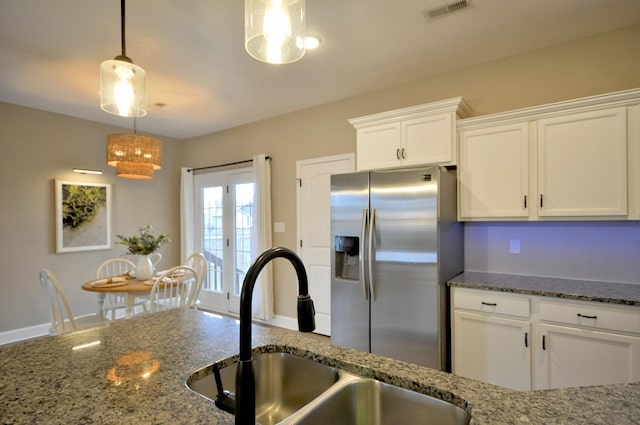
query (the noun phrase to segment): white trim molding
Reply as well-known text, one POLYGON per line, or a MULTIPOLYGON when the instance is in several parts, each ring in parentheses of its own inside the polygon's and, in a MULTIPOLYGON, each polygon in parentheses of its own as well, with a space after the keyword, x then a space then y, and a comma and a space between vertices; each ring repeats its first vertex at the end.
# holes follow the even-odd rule
POLYGON ((7 331, 0 332, 0 346, 13 343, 35 338, 49 335, 50 323, 46 323, 42 324, 26 327, 7 331))

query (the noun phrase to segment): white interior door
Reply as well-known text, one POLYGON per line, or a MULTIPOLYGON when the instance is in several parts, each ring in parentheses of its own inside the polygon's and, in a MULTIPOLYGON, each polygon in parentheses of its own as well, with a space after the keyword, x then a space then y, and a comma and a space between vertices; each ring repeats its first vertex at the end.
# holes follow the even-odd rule
POLYGON ((330 275, 330 202, 330 175, 351 172, 355 171, 355 159, 354 154, 347 154, 300 161, 297 162, 297 178, 298 182, 297 205, 297 219, 298 253, 304 264, 308 275, 310 295, 314 301, 316 313, 316 333, 330 335, 331 280, 330 275))

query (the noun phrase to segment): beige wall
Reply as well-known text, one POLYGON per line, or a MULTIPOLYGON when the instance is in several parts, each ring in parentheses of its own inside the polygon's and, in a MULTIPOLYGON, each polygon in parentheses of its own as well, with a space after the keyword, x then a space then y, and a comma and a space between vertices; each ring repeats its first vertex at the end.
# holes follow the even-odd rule
POLYGON ((55 254, 54 179, 111 183, 113 195, 112 207, 112 242, 117 234, 133 234, 139 226, 148 223, 174 237, 174 241, 159 250, 166 258, 165 264, 173 264, 179 260, 179 206, 177 200, 179 177, 177 142, 163 138, 164 166, 150 182, 116 178, 114 168, 105 165, 106 140, 108 134, 132 130, 118 128, 56 114, 0 103, 0 200, 0 260, 2 275, 0 282, 0 332, 44 323, 49 321, 48 307, 38 279, 38 273, 42 267, 50 268, 59 279, 68 297, 75 315, 94 313, 97 307, 95 295, 81 290, 79 285, 95 276, 96 266, 105 259, 122 255, 126 252, 126 247, 114 244, 112 250, 59 254, 55 254), (105 172, 100 176, 79 175, 71 171, 73 167, 101 169, 105 172))
MULTIPOLYGON (((613 91, 640 87, 640 25, 630 28, 414 82, 185 141, 178 142, 165 139, 164 168, 150 183, 116 178, 113 169, 103 164, 107 133, 121 130, 91 122, 0 103, 1 186, 0 255, 3 273, 0 304, 0 332, 46 322, 49 318, 36 275, 41 267, 49 267, 61 278, 77 315, 94 311, 96 298, 80 290, 79 285, 93 274, 100 260, 124 253, 124 247, 116 245, 113 250, 70 254, 54 254, 55 237, 53 217, 53 178, 110 182, 114 184, 114 204, 113 233, 132 233, 140 224, 151 223, 160 231, 168 231, 175 241, 161 249, 168 265, 179 260, 178 188, 180 166, 205 166, 250 158, 254 153, 265 153, 273 157, 273 221, 285 223, 286 232, 274 234, 274 244, 296 249, 295 161, 355 151, 355 132, 346 119, 372 113, 464 95, 478 115, 613 91), (104 169, 107 174, 92 178, 72 174, 70 170, 75 166, 104 169)), ((275 268, 276 314, 295 317, 295 275, 287 264, 278 262, 275 268)))
MULTIPOLYGON (((355 132, 346 119, 378 112, 460 96, 465 97, 471 105, 475 116, 614 91, 640 87, 640 25, 622 30, 605 34, 458 71, 363 95, 189 140, 185 144, 185 160, 190 167, 222 163, 249 158, 256 153, 265 153, 272 156, 273 221, 285 223, 286 232, 274 234, 274 244, 296 249, 295 161, 305 159, 355 151, 355 132)), ((286 263, 275 264, 276 314, 295 317, 295 276, 286 263)))

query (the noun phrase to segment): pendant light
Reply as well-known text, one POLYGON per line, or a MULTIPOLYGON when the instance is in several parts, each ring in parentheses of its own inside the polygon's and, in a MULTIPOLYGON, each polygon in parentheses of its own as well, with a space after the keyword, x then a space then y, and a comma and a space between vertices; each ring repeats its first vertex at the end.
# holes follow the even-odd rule
POLYGON ((305 0, 245 0, 245 47, 248 54, 260 61, 275 64, 282 64, 294 62, 302 58, 305 53, 305 0))
POLYGON ((126 117, 141 117, 146 115, 145 71, 140 67, 134 64, 130 58, 126 56, 125 29, 125 0, 121 0, 121 54, 110 60, 101 63, 101 109, 109 113, 126 117))
POLYGON ((155 171, 161 169, 162 157, 162 142, 154 138, 136 133, 136 124, 134 119, 134 133, 112 134, 108 135, 107 144, 107 164, 116 168, 116 176, 131 179, 152 179, 155 171))

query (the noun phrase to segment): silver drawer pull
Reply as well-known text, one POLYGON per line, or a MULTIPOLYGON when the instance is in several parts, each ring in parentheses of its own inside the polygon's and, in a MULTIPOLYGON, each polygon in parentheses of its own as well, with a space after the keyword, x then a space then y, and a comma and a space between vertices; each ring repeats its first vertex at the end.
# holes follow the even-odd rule
POLYGON ((490 303, 482 301, 481 304, 487 306, 497 306, 497 303, 490 303))
POLYGON ((593 319, 597 319, 597 316, 595 315, 585 315, 578 313, 577 316, 582 318, 593 319))

